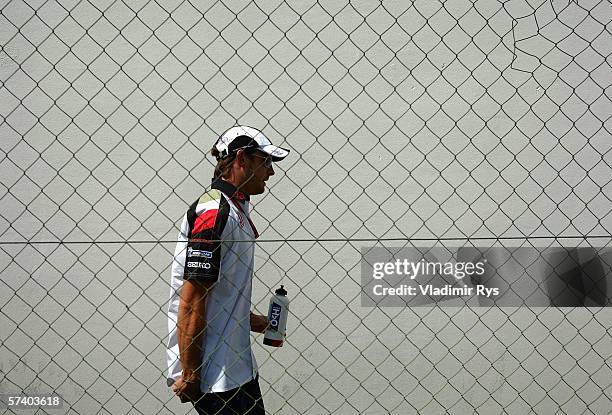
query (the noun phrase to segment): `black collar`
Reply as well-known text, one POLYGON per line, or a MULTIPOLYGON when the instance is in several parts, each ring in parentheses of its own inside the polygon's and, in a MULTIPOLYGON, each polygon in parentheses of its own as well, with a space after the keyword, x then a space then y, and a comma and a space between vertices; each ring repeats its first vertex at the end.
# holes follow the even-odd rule
POLYGON ((250 200, 250 196, 240 191, 232 184, 222 179, 218 178, 213 178, 212 181, 211 188, 219 190, 233 199, 243 203, 250 200))

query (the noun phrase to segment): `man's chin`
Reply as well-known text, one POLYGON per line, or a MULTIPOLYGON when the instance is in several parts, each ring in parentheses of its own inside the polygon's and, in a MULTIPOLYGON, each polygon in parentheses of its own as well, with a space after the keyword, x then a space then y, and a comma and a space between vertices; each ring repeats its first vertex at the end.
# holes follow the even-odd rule
POLYGON ((258 191, 253 194, 256 195, 264 193, 266 189, 265 185, 259 189, 258 190, 258 191))
POLYGON ((266 188, 265 184, 255 189, 248 194, 253 195, 257 195, 261 194, 265 192, 266 188))

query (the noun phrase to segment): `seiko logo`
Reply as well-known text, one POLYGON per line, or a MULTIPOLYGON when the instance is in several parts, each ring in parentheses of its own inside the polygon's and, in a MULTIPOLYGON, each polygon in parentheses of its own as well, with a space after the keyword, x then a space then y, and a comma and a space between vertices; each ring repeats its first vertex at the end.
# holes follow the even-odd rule
POLYGON ((196 268, 209 269, 211 268, 211 264, 210 263, 206 263, 191 261, 192 262, 187 262, 187 267, 190 268, 196 268))
POLYGON ((190 247, 188 247, 187 250, 187 256, 190 257, 212 258, 212 252, 204 250, 197 250, 190 247))

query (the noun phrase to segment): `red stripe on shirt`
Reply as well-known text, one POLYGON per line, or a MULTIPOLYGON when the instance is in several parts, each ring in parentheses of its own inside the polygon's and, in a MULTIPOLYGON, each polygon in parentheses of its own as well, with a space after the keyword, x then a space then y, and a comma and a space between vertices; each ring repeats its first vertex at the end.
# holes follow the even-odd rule
POLYGON ((218 212, 218 209, 212 209, 204 212, 195 219, 192 235, 195 235, 203 231, 214 228, 214 227, 218 212))

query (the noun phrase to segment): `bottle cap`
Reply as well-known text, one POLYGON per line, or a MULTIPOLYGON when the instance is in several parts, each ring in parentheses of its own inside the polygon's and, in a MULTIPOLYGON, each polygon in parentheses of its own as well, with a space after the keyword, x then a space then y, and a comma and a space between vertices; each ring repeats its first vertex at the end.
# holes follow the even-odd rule
POLYGON ((284 289, 284 285, 281 285, 275 292, 275 294, 282 296, 286 296, 287 295, 287 291, 284 289))

